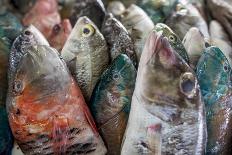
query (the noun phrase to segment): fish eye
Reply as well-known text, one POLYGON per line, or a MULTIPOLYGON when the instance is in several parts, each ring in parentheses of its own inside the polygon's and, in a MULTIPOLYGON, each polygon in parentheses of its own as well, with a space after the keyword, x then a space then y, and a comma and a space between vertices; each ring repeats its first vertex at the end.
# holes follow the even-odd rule
POLYGON ((229 67, 228 64, 224 63, 223 68, 224 71, 227 72, 229 71, 229 67))
POLYGON ((113 72, 113 79, 117 81, 120 77, 119 73, 115 72, 114 74, 113 72))
POLYGON ((15 81, 13 86, 13 90, 16 95, 21 93, 23 89, 23 85, 21 81, 15 81))
POLYGON ((30 31, 26 30, 24 32, 25 35, 30 36, 32 33, 30 31))
POLYGON ((170 35, 169 38, 170 41, 175 42, 176 42, 176 37, 174 35, 170 35))
POLYGON ((193 98, 195 96, 196 92, 196 83, 194 75, 191 72, 188 72, 184 73, 181 77, 179 87, 180 87, 180 91, 186 96, 189 98, 193 98))
POLYGON ((82 36, 84 37, 88 37, 94 34, 95 30, 93 26, 89 24, 87 24, 83 27, 82 32, 82 36))
POLYGON ((112 19, 108 19, 106 22, 106 25, 109 26, 112 24, 112 19))
POLYGON ((53 32, 56 33, 57 33, 61 30, 61 26, 58 24, 56 24, 53 28, 53 32))

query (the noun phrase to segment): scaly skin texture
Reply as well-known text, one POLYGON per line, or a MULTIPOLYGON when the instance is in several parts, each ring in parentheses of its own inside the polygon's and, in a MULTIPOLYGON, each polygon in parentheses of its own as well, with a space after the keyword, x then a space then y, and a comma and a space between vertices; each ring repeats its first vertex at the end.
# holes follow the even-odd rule
POLYGON ((52 32, 48 39, 49 42, 51 46, 57 49, 57 51, 61 51, 64 45, 72 30, 72 26, 69 20, 70 19, 64 19, 60 24, 56 24, 53 28, 52 32))
POLYGON ((205 150, 206 132, 204 107, 197 79, 193 71, 179 55, 175 51, 170 45, 167 38, 154 32, 150 34, 150 35, 145 45, 140 61, 136 82, 135 90, 133 94, 130 114, 122 148, 121 155, 137 155, 146 154, 150 155, 171 154, 203 154, 205 150))
POLYGON ((165 22, 171 29, 175 31, 175 33, 179 36, 181 40, 183 39, 185 35, 191 27, 196 27, 203 33, 204 37, 209 38, 209 36, 208 27, 206 22, 196 7, 191 4, 184 4, 180 3, 176 6, 176 10, 172 14, 165 22))
POLYGON ((26 46, 20 50, 12 50, 10 54, 14 56, 19 62, 10 61, 10 68, 9 72, 14 72, 10 74, 9 83, 9 87, 7 105, 8 115, 10 124, 13 134, 24 154, 39 154, 43 155, 48 154, 86 154, 93 155, 98 154, 103 155, 106 153, 106 149, 97 131, 93 120, 79 88, 72 78, 65 64, 60 58, 57 51, 49 46, 41 45, 36 45, 32 46, 26 46), (13 71, 11 68, 17 69, 13 71))
POLYGON ((198 63, 197 68, 197 75, 204 100, 205 101, 207 118, 208 139, 207 148, 207 153, 205 154, 212 155, 227 155, 232 153, 232 147, 231 142, 232 136, 231 132, 232 128, 232 92, 231 85, 232 87, 231 76, 231 68, 228 61, 225 56, 219 48, 215 47, 208 47, 203 54, 198 63))
POLYGON ((232 41, 232 31, 231 26, 232 28, 232 21, 231 23, 232 17, 232 1, 230 0, 206 0, 206 2, 207 6, 210 11, 210 12, 215 19, 216 19, 222 24, 229 35, 229 36, 232 41), (216 10, 221 10, 219 11, 214 11, 216 10))
POLYGON ((185 48, 177 34, 175 34, 171 28, 166 25, 162 23, 159 23, 155 25, 155 27, 154 31, 161 33, 162 35, 168 39, 168 41, 174 50, 188 63, 189 63, 189 58, 186 50, 185 49, 185 48))
POLYGON ((189 30, 186 34, 182 42, 188 54, 189 58, 189 64, 195 71, 197 63, 201 56, 205 48, 206 48, 205 45, 206 44, 204 39, 205 39, 203 35, 199 29, 195 27, 193 27, 189 29, 189 30))
POLYGON ((86 1, 80 0, 74 0, 76 1, 72 3, 71 10, 71 15, 69 19, 70 19, 72 25, 74 26, 79 18, 85 16, 87 16, 90 20, 94 22, 99 29, 100 29, 105 16, 105 9, 103 4, 101 0, 84 0, 86 1))
POLYGON ((0 12, 0 38, 6 37, 7 38, 11 41, 13 42, 14 39, 19 35, 23 28, 23 26, 22 26, 20 21, 16 16, 9 12, 7 12, 3 11, 5 12, 0 12))
POLYGON ((61 22, 61 18, 58 11, 58 7, 57 0, 37 0, 35 4, 28 13, 24 16, 23 20, 23 24, 26 26, 32 24, 41 31, 46 38, 47 38, 51 35, 53 27, 61 22))
POLYGON ((126 28, 130 34, 134 42, 136 50, 137 62, 139 62, 143 49, 146 40, 149 34, 152 30, 154 27, 154 25, 152 21, 148 15, 139 7, 136 5, 132 4, 131 6, 126 9, 122 15, 121 20, 122 23, 126 28))
POLYGON ((102 75, 98 83, 95 88, 91 102, 90 109, 95 119, 98 129, 102 136, 105 142, 108 149, 108 155, 119 155, 120 153, 121 144, 124 132, 125 131, 129 114, 132 95, 133 94, 136 76, 136 70, 132 62, 127 56, 122 54, 117 57, 112 63, 109 67, 102 75))
POLYGON ((108 14, 105 18, 104 22, 103 23, 101 31, 103 34, 109 46, 110 50, 110 57, 112 62, 118 55, 122 54, 126 54, 133 62, 136 67, 137 65, 137 59, 134 44, 131 37, 126 29, 122 24, 122 23, 115 18, 112 14, 108 14))
POLYGON ((61 54, 68 66, 72 74, 74 75, 75 79, 80 87, 87 102, 89 101, 93 90, 95 86, 97 81, 103 72, 107 67, 109 60, 108 48, 105 40, 103 36, 100 32, 95 24, 91 20, 86 17, 81 17, 77 22, 72 31, 61 52, 61 54))

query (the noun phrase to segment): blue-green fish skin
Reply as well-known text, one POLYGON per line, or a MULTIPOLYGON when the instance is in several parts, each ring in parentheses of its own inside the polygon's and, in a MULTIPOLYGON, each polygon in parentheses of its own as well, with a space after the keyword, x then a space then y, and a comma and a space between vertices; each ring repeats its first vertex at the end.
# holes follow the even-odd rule
POLYGON ((197 71, 196 71, 206 108, 206 114, 208 135, 207 150, 206 155, 217 154, 224 155, 232 153, 232 147, 231 142, 232 136, 231 132, 232 128, 232 85, 231 79, 232 75, 231 73, 232 69, 228 61, 225 56, 219 48, 212 46, 206 49, 200 59, 197 65, 197 71))
POLYGON ((23 28, 23 27, 19 19, 13 14, 9 12, 5 12, 5 11, 1 13, 0 14, 0 38, 6 37, 12 41, 19 35, 23 28))
POLYGON ((90 109, 94 117, 99 130, 103 137, 105 141, 108 148, 108 155, 116 155, 120 154, 120 149, 123 136, 126 127, 129 114, 132 95, 134 90, 136 75, 136 70, 131 60, 126 56, 126 55, 122 54, 115 58, 111 65, 102 75, 98 83, 95 88, 91 101, 90 109))
POLYGON ((154 31, 159 32, 157 33, 162 33, 162 35, 168 39, 168 41, 173 49, 188 63, 189 63, 189 57, 185 48, 177 34, 175 34, 171 28, 165 24, 161 23, 157 23, 155 26, 154 31))

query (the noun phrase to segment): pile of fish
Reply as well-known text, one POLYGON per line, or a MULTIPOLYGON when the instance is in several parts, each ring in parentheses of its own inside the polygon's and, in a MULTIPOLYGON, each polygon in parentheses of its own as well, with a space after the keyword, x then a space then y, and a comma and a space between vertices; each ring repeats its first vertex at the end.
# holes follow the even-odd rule
POLYGON ((0 155, 106 155, 201 155, 232 155, 232 4, 232 0, 124 0, 118 1, 104 0, 0 0, 0 155))

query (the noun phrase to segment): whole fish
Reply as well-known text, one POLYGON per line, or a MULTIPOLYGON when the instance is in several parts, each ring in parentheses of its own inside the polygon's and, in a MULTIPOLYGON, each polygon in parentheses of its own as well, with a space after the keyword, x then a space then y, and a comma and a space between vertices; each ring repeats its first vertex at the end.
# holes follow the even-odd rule
POLYGON ((171 29, 175 30, 175 33, 179 36, 181 40, 183 39, 185 35, 191 27, 196 27, 203 33, 204 37, 209 38, 209 36, 208 27, 206 22, 199 12, 196 7, 191 4, 188 4, 184 5, 181 3, 180 3, 176 6, 176 10, 173 12, 171 16, 169 16, 165 22, 171 29))
POLYGON ((14 44, 10 54, 11 56, 9 70, 9 85, 7 105, 8 115, 11 128, 14 136, 24 154, 64 154, 68 155, 75 154, 103 155, 106 153, 106 149, 101 138, 98 133, 91 115, 85 102, 80 90, 74 81, 65 64, 61 59, 57 51, 49 46, 43 45, 25 46, 22 49, 23 44, 18 46, 14 44))
POLYGON ((229 36, 232 41, 232 31, 231 26, 232 28, 232 21, 231 23, 232 17, 232 1, 230 0, 206 0, 206 3, 207 7, 214 18, 220 22, 223 26, 229 35, 229 36), (220 11, 215 11, 218 10, 220 11))
POLYGON ((7 12, 3 11, 5 12, 0 13, 0 38, 6 37, 7 38, 13 42, 14 39, 19 35, 23 28, 23 27, 20 21, 15 15, 10 12, 6 11, 7 12))
POLYGON ((159 23, 155 25, 155 29, 153 29, 157 32, 163 34, 161 35, 165 37, 169 40, 168 41, 174 50, 188 63, 189 63, 189 58, 186 50, 179 37, 175 34, 171 28, 166 25, 162 23, 159 23))
POLYGON ((109 46, 110 50, 110 57, 112 62, 118 55, 122 54, 126 54, 133 62, 136 67, 137 65, 137 59, 135 50, 134 43, 131 37, 126 29, 119 20, 118 20, 111 14, 107 14, 103 23, 101 31, 105 38, 109 46))
POLYGON ((197 67, 197 71, 196 71, 200 86, 203 97, 205 102, 206 110, 207 125, 208 133, 207 150, 206 154, 209 155, 217 154, 218 155, 228 155, 232 153, 232 142, 231 144, 232 136, 231 132, 232 128, 232 84, 231 79, 232 73, 231 67, 228 61, 223 53, 219 48, 211 46, 207 48, 201 57, 198 63, 197 67))
POLYGON ((92 22, 96 24, 96 26, 100 29, 105 16, 105 8, 101 0, 84 0, 86 1, 80 0, 74 0, 76 1, 72 4, 71 15, 70 20, 72 25, 74 26, 79 18, 83 16, 87 16, 92 22))
POLYGON ((232 44, 227 33, 224 29, 220 23, 215 20, 212 20, 209 25, 210 37, 210 44, 214 46, 217 46, 223 52, 232 67, 232 44))
POLYGON ((57 24, 53 27, 52 32, 48 39, 49 42, 51 46, 55 48, 59 51, 61 51, 64 45, 72 30, 72 26, 69 20, 70 19, 65 19, 59 24, 57 24))
POLYGON ((74 27, 63 48, 61 54, 68 66, 72 74, 74 75, 75 79, 80 87, 85 98, 86 102, 89 102, 92 92, 99 78, 103 72, 107 68, 109 61, 109 57, 107 44, 103 36, 100 32, 96 25, 87 17, 80 17, 74 27))
POLYGON ((122 14, 126 9, 123 3, 119 1, 113 1, 109 3, 107 7, 107 11, 108 13, 112 13, 116 18, 120 20, 120 17, 122 14))
POLYGON ((32 8, 36 1, 37 0, 10 0, 16 9, 17 8, 21 13, 25 13, 29 11, 30 9, 31 8, 32 8))
POLYGON ((53 28, 55 25, 60 23, 61 22, 61 18, 58 11, 58 7, 57 0, 37 0, 35 4, 28 13, 24 16, 23 20, 23 24, 27 26, 28 25, 32 24, 41 31, 46 38, 47 38, 51 35, 53 28))
POLYGON ((133 94, 130 114, 127 127, 123 141, 121 155, 142 155, 146 154, 149 155, 188 154, 194 155, 199 154, 203 154, 205 150, 206 136, 206 132, 204 106, 200 90, 197 79, 193 71, 171 46, 167 38, 155 32, 152 32, 147 40, 141 57, 136 81, 135 90, 133 94))
POLYGON ((203 35, 199 29, 195 27, 193 27, 189 29, 189 30, 186 34, 182 42, 188 54, 189 58, 189 64, 195 71, 197 63, 201 56, 203 52, 206 47, 206 43, 203 35))
POLYGON ((147 38, 147 37, 150 33, 154 27, 154 25, 151 19, 150 18, 141 8, 134 4, 132 4, 126 9, 122 15, 121 20, 122 23, 126 28, 132 37, 133 41, 134 39, 134 43, 136 50, 137 62, 139 62, 144 45, 147 38))
POLYGON ((7 113, 6 110, 5 106, 1 105, 0 106, 0 154, 3 155, 11 155, 11 150, 13 146, 13 138, 10 127, 8 121, 7 113))
POLYGON ((98 83, 95 88, 91 101, 90 109, 95 119, 98 129, 104 140, 108 149, 108 155, 119 155, 120 153, 121 144, 124 132, 126 128, 128 118, 130 109, 131 100, 134 89, 136 74, 136 69, 131 61, 126 55, 122 54, 117 57, 112 63, 110 67, 103 73, 98 83))
POLYGON ((150 17, 155 24, 157 23, 164 22, 166 18, 170 15, 175 6, 177 2, 177 0, 138 0, 137 5, 141 7, 150 17))

